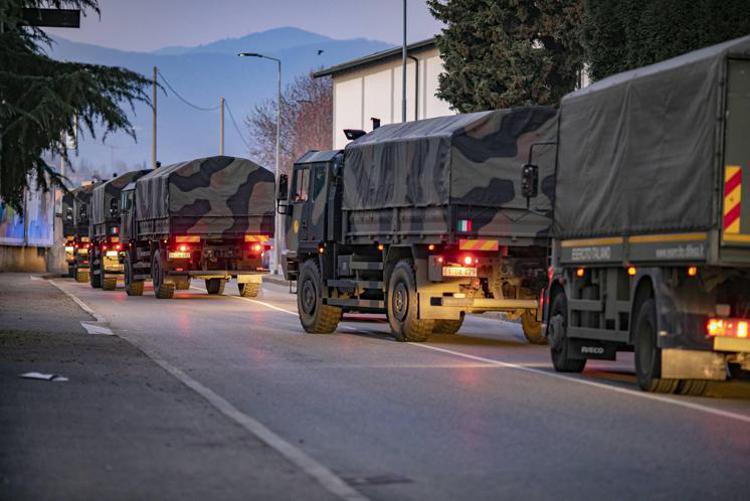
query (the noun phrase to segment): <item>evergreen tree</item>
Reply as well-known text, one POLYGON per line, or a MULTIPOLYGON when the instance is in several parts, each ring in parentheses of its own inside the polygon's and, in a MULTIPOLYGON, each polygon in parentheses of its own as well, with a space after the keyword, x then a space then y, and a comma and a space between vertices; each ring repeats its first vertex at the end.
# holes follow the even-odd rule
POLYGON ((584 41, 592 78, 600 79, 612 74, 650 64, 707 46, 750 34, 750 1, 746 0, 585 0, 584 41))
POLYGON ((576 87, 583 64, 583 51, 581 40, 582 0, 428 0, 428 5, 434 17, 447 25, 437 39, 437 44, 444 62, 446 72, 440 76, 438 96, 447 101, 458 111, 466 112, 531 104, 557 104, 562 96, 576 87))
POLYGON ((106 133, 118 130, 124 130, 135 136, 122 104, 127 103, 131 108, 135 101, 149 101, 143 87, 149 82, 139 74, 123 69, 97 65, 55 61, 45 55, 44 48, 53 42, 39 29, 22 25, 22 9, 46 7, 59 8, 75 8, 99 13, 98 0, 0 0, 0 197, 17 210, 21 211, 23 192, 33 177, 39 187, 46 190, 50 184, 61 185, 61 178, 45 164, 42 155, 47 152, 68 155, 60 140, 65 134, 74 135, 76 124, 94 136, 95 126, 102 125, 106 133))

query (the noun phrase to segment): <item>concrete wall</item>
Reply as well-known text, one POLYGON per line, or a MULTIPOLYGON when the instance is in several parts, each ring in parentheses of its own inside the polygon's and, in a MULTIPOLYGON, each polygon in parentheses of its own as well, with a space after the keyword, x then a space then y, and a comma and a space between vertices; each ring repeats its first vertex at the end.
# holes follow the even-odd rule
POLYGON ((48 272, 47 261, 49 249, 41 247, 0 246, 0 272, 48 272))
MULTIPOLYGON (((400 58, 359 70, 354 70, 336 74, 333 79, 334 90, 333 137, 334 148, 343 148, 347 142, 342 130, 349 128, 371 130, 371 117, 379 118, 382 125, 401 121, 402 115, 402 68, 400 58)), ((436 48, 414 54, 419 60, 419 94, 415 96, 415 62, 409 58, 407 65, 407 120, 430 118, 454 114, 447 103, 434 96, 438 88, 438 76, 443 70, 442 61, 436 48), (418 111, 414 109, 416 101, 418 111)))

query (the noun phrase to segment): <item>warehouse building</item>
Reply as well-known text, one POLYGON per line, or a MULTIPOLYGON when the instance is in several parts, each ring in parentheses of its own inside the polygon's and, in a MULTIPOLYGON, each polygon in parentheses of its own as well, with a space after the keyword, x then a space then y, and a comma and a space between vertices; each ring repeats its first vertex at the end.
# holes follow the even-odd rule
MULTIPOLYGON (((379 120, 381 125, 402 121, 402 50, 400 46, 353 60, 316 72, 315 77, 333 77, 333 148, 343 148, 348 142, 343 133, 343 129, 360 129, 370 131, 373 127, 372 119, 379 120)), ((438 88, 438 76, 444 69, 434 38, 408 45, 407 82, 407 120, 414 120, 454 114, 448 103, 435 96, 438 88)))

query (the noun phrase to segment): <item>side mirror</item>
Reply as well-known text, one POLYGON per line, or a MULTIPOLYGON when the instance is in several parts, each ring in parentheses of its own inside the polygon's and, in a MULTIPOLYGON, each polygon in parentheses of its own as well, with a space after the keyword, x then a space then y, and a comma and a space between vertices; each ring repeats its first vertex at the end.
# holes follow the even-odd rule
POLYGON ((279 179, 279 183, 277 189, 277 196, 276 194, 277 201, 283 201, 287 200, 288 196, 288 174, 280 174, 279 179))
POLYGON ((116 199, 112 199, 111 203, 110 204, 110 215, 111 217, 115 217, 119 215, 119 210, 118 203, 116 199))
POLYGON ((277 212, 282 215, 285 215, 290 214, 289 208, 290 206, 289 205, 285 203, 281 203, 281 201, 280 200, 277 204, 277 212))
POLYGON ((539 170, 537 165, 529 164, 523 165, 522 173, 521 188, 522 196, 526 198, 532 198, 538 196, 539 174, 539 170))

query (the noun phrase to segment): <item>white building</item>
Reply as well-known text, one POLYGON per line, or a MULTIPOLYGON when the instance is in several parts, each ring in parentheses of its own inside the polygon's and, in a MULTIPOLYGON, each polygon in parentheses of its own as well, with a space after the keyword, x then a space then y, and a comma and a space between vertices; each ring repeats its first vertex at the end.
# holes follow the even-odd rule
MULTIPOLYGON (((360 129, 368 131, 372 129, 371 118, 379 119, 382 125, 402 121, 402 50, 400 46, 337 65, 314 73, 315 77, 331 76, 333 80, 333 148, 342 149, 348 142, 343 133, 343 129, 360 129)), ((411 44, 407 48, 409 58, 407 65, 407 120, 414 120, 454 114, 448 103, 436 97, 439 74, 443 72, 443 65, 434 38, 411 44)))

